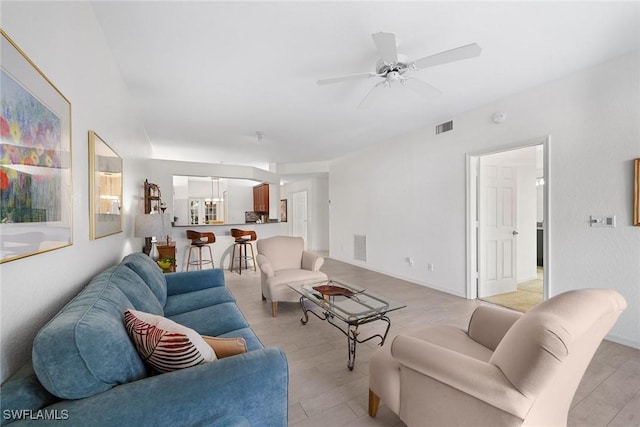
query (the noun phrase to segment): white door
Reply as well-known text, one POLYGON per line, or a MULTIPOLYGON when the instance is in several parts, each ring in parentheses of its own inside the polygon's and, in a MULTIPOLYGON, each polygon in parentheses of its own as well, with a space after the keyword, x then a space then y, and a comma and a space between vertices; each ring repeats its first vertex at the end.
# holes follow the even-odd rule
POLYGON ((478 294, 479 298, 505 293, 517 291, 516 256, 517 244, 516 215, 517 192, 516 183, 516 168, 502 164, 491 164, 490 158, 482 157, 480 161, 480 199, 479 222, 479 277, 478 294))
POLYGON ((292 206, 293 223, 292 232, 293 236, 298 236, 303 238, 305 243, 305 249, 307 244, 307 191, 293 192, 293 208, 292 206))

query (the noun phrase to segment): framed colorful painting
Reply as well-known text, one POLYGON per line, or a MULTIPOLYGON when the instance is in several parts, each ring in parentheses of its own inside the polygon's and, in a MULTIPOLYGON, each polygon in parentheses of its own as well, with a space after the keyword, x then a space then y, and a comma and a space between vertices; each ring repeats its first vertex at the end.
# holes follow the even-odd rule
POLYGON ((0 232, 1 236, 0 263, 72 245, 72 181, 71 158, 71 104, 3 30, 1 34, 0 101, 0 232))
POLYGON ((93 131, 89 131, 90 197, 90 238, 95 239, 122 232, 122 218, 121 214, 122 198, 122 180, 123 166, 122 159, 109 146, 104 140, 93 131))

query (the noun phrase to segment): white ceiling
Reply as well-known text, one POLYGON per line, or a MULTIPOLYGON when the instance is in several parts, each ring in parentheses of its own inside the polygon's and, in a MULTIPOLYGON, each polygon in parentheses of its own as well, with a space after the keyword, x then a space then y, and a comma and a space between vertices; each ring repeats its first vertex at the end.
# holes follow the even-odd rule
POLYGON ((157 158, 202 162, 253 165, 330 160, 368 145, 447 120, 460 113, 520 91, 640 49, 640 2, 326 2, 100 1, 92 5, 143 120, 157 158), (318 86, 317 79, 374 70, 378 56, 370 34, 382 31, 395 32, 401 53, 415 59, 474 42, 483 48, 481 56, 412 73, 444 92, 439 98, 427 100, 402 87, 388 89, 373 107, 365 110, 355 109, 378 78, 318 86), (256 131, 264 132, 263 142, 258 143, 256 131))

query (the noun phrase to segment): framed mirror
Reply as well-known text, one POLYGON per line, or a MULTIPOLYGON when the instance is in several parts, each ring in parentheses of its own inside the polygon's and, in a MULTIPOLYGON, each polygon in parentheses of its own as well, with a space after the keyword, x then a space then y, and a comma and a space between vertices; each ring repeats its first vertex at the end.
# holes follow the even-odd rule
POLYGON ((96 239, 122 232, 122 218, 121 211, 122 203, 123 161, 111 147, 93 131, 89 131, 90 183, 90 239, 96 239))
POLYGON ((640 158, 636 158, 634 161, 634 200, 633 205, 634 207, 633 222, 635 226, 640 226, 640 158))

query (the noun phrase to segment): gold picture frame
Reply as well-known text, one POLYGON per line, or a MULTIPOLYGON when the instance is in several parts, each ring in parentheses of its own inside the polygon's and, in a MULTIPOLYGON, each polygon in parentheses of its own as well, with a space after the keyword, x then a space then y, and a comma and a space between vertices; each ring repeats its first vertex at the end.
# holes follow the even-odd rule
POLYGON ((0 236, 0 263, 3 263, 73 245, 73 222, 71 140, 71 103, 13 41, 0 28, 0 65, 0 106, 0 236))
POLYGON ((636 158, 634 161, 634 200, 633 204, 634 208, 633 219, 633 224, 636 226, 640 226, 640 158, 636 158))
POLYGON ((280 202, 280 222, 287 222, 288 211, 287 210, 287 199, 281 199, 280 202))
POLYGON ((90 238, 93 240, 122 232, 122 207, 123 161, 113 149, 94 131, 90 129, 89 137, 90 203, 90 238))

